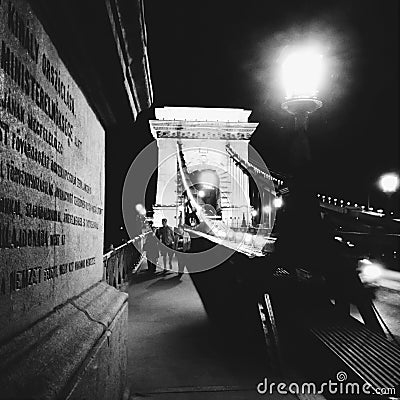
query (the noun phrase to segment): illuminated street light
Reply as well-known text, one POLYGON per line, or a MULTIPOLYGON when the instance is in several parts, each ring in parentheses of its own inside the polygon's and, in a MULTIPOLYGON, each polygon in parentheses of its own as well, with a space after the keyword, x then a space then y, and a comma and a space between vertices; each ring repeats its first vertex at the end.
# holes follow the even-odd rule
POLYGON ((275 208, 279 208, 282 207, 283 203, 283 201, 281 197, 278 197, 273 200, 273 204, 275 208))
POLYGON ((288 54, 282 64, 283 82, 286 94, 285 100, 282 104, 282 108, 295 116, 295 129, 306 131, 308 118, 309 114, 322 107, 322 102, 317 99, 318 89, 322 76, 323 69, 322 56, 316 49, 309 47, 300 47, 288 54))
POLYGON ((141 215, 145 215, 146 214, 146 210, 143 205, 139 203, 139 204, 136 205, 135 208, 137 212, 141 215))
POLYGON ((252 225, 255 226, 256 222, 256 216, 258 215, 258 211, 257 210, 253 210, 251 211, 252 221, 252 225))
POLYGON ((198 196, 201 198, 205 197, 205 191, 203 190, 199 190, 198 192, 198 196))
POLYGON ((271 213, 272 209, 271 206, 267 205, 263 207, 263 211, 266 213, 271 213))
POLYGON ((387 209, 385 214, 387 218, 389 215, 393 215, 393 212, 390 212, 391 204, 391 198, 393 194, 397 191, 400 185, 400 181, 399 176, 395 173, 386 173, 381 176, 379 180, 379 186, 382 191, 387 195, 387 209))
POLYGON ((397 191, 399 187, 400 183, 400 180, 398 175, 394 173, 387 173, 383 175, 382 175, 379 180, 379 186, 383 192, 388 193, 386 194, 391 194, 397 191))

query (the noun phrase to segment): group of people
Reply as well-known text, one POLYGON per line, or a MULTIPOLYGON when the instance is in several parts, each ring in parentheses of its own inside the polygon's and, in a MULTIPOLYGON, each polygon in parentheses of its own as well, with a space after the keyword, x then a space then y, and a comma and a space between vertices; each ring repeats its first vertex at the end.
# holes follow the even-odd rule
POLYGON ((183 225, 179 225, 177 229, 173 230, 167 223, 167 219, 165 217, 162 221, 162 226, 155 230, 151 224, 151 232, 147 235, 144 247, 146 254, 148 269, 149 273, 155 274, 158 260, 161 254, 163 260, 164 272, 167 272, 167 258, 169 265, 169 269, 172 270, 172 261, 175 254, 178 262, 178 277, 181 278, 184 272, 185 265, 187 267, 188 254, 186 254, 190 248, 191 239, 189 234, 184 229, 183 225))

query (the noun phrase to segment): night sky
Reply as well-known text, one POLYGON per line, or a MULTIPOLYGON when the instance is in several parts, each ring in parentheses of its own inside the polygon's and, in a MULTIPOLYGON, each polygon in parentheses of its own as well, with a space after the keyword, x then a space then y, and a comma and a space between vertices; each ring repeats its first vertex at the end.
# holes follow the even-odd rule
POLYGON ((313 159, 317 173, 316 184, 319 191, 366 204, 368 190, 377 207, 382 206, 383 199, 375 185, 380 173, 399 169, 398 99, 398 0, 362 1, 284 1, 274 2, 262 0, 230 1, 147 1, 145 6, 150 64, 156 106, 175 106, 236 107, 254 110, 249 120, 260 123, 250 142, 260 153, 270 169, 288 173, 288 150, 294 126, 292 117, 279 108, 284 96, 279 75, 279 57, 284 47, 313 40, 322 45, 327 74, 320 91, 320 97, 325 106, 310 117, 309 130, 313 159))

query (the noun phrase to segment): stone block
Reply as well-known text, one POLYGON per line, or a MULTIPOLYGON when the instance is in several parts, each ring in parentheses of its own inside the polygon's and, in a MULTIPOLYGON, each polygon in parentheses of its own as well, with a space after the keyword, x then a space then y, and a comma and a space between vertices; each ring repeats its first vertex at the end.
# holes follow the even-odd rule
POLYGON ((66 303, 35 324, 0 347, 0 399, 36 399, 45 400, 65 398, 72 399, 121 399, 126 383, 126 371, 127 355, 126 351, 127 329, 127 295, 119 291, 103 282, 99 282, 87 291, 66 303))

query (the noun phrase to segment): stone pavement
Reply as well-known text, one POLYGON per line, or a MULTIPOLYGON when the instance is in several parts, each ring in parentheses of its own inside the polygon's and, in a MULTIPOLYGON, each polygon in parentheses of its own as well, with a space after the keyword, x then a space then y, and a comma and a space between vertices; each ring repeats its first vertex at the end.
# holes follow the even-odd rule
POLYGON ((128 381, 129 389, 126 393, 126 399, 134 400, 146 398, 157 400, 200 400, 286 399, 299 399, 292 395, 269 394, 261 395, 257 393, 256 386, 267 377, 276 383, 280 381, 270 377, 266 366, 252 355, 242 351, 243 345, 238 339, 231 342, 212 326, 208 319, 196 290, 189 276, 185 273, 181 280, 177 279, 177 274, 170 272, 164 275, 159 272, 152 279, 143 272, 139 272, 136 281, 127 288, 129 295, 128 381))

